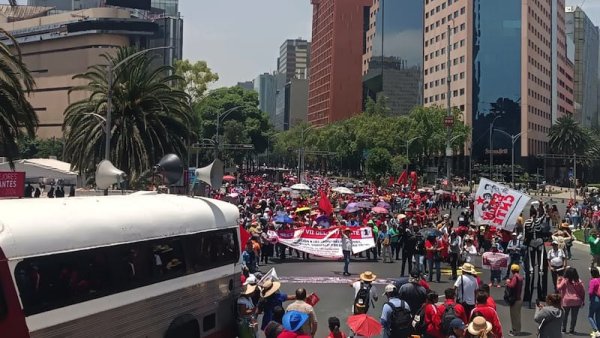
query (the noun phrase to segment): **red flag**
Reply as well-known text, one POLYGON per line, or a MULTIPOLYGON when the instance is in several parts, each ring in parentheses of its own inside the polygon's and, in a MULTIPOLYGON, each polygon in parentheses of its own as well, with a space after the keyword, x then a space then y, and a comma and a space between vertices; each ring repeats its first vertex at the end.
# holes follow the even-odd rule
POLYGON ((395 181, 393 176, 390 176, 389 180, 387 185, 388 187, 393 185, 394 184, 394 180, 395 181))
POLYGON ((242 226, 244 225, 240 225, 240 248, 242 253, 245 250, 246 244, 251 237, 250 233, 242 226))
POLYGON ((319 209, 320 209, 327 215, 331 215, 333 212, 333 207, 331 203, 324 192, 322 191, 320 192, 319 209))
POLYGON ((405 185, 407 183, 408 179, 407 171, 405 169, 399 177, 397 183, 399 185, 405 185))

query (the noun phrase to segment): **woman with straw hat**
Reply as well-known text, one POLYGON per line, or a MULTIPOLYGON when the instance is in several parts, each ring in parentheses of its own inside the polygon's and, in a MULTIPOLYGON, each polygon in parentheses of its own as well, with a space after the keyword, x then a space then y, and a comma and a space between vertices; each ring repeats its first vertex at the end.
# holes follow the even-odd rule
POLYGON ((258 313, 262 313, 263 315, 261 326, 261 330, 264 330, 267 324, 271 321, 274 309, 277 305, 283 307, 283 302, 291 300, 295 300, 295 296, 286 294, 280 292, 281 284, 279 281, 273 281, 269 280, 264 282, 260 288, 260 292, 261 298, 258 305, 258 313))
POLYGON ((252 296, 256 291, 256 285, 246 284, 243 289, 240 296, 237 301, 238 309, 238 333, 240 338, 256 338, 257 324, 255 316, 256 312, 256 308, 252 300, 252 296))
POLYGON ((467 337, 478 338, 490 338, 494 336, 491 334, 492 328, 492 324, 485 319, 484 317, 480 316, 476 316, 469 324, 467 328, 468 333, 467 337))

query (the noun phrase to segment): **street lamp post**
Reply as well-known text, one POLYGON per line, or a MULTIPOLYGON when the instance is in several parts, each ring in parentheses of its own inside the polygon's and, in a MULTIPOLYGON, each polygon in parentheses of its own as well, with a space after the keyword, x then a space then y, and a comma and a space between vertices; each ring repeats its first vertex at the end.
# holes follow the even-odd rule
POLYGON ((510 138, 512 143, 511 157, 511 177, 512 187, 514 190, 515 184, 514 180, 514 176, 515 148, 515 144, 522 134, 522 132, 515 135, 510 134, 501 129, 497 129, 495 130, 506 136, 510 138))
POLYGON ((217 114, 216 125, 216 129, 215 150, 215 155, 214 153, 215 158, 219 158, 219 148, 218 150, 220 143, 219 136, 219 132, 221 120, 225 118, 232 112, 240 108, 243 108, 240 106, 236 106, 222 113, 218 112, 217 114))
POLYGON ((173 49, 173 46, 161 46, 163 47, 158 47, 142 50, 130 55, 115 65, 109 64, 107 66, 107 79, 108 89, 107 96, 106 119, 104 120, 106 137, 105 144, 105 159, 110 161, 110 153, 112 121, 112 102, 113 72, 120 67, 132 59, 152 51, 163 49, 173 49))
POLYGON ((490 124, 489 139, 490 162, 489 165, 490 165, 489 172, 490 176, 490 180, 493 180, 493 136, 494 124, 497 119, 501 117, 500 116, 496 116, 492 121, 490 124))

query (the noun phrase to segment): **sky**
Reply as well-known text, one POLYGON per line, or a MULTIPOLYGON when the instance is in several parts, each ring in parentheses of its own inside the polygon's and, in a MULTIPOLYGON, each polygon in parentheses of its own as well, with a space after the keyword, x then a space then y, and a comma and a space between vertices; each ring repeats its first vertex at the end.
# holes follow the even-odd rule
MULTIPOLYGON (((204 60, 214 72, 219 73, 220 80, 211 87, 235 85, 239 81, 251 80, 259 74, 276 70, 276 60, 279 54, 279 48, 286 39, 304 38, 311 41, 312 7, 309 0, 180 0, 180 11, 184 19, 184 57, 191 61, 204 60)), ((600 0, 566 0, 566 5, 571 6, 580 5, 596 25, 600 25, 600 0)), ((27 0, 19 0, 19 4, 25 4, 27 0)), ((0 3, 7 3, 7 0, 0 0, 0 3)))

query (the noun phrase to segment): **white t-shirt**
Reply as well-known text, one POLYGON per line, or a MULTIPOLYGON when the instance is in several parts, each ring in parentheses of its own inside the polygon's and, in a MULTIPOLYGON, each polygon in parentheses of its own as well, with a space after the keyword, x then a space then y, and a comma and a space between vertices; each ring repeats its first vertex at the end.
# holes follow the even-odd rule
POLYGON ((469 305, 475 305, 475 292, 478 287, 476 278, 471 275, 465 274, 459 277, 458 277, 454 285, 458 289, 456 294, 458 301, 463 302, 469 305), (462 295, 464 291, 464 296, 462 295))
POLYGON ((547 259, 551 260, 550 261, 550 265, 553 267, 562 267, 563 265, 563 261, 565 257, 563 250, 559 249, 555 251, 553 248, 552 250, 548 251, 547 255, 547 259))

